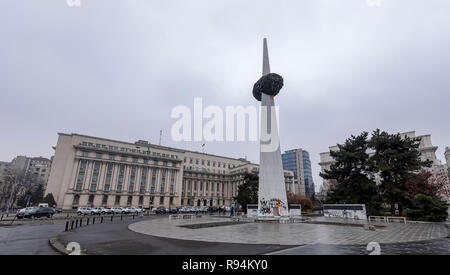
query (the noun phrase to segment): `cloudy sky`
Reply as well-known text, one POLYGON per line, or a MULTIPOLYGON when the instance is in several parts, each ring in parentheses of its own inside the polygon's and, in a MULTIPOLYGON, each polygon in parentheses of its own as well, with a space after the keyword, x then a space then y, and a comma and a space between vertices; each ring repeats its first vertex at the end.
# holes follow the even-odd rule
MULTIPOLYGON (((450 15, 450 0, 380 0, 381 6, 368 5, 378 0, 188 0, 81 0, 81 7, 69 7, 65 0, 0 0, 0 160, 7 161, 18 155, 51 157, 58 132, 77 133, 127 141, 143 139, 158 143, 159 131, 163 130, 162 144, 201 152, 201 143, 174 142, 169 133, 175 120, 170 118, 171 109, 178 104, 193 107, 194 97, 202 97, 204 105, 232 106, 241 105, 258 105, 251 94, 252 86, 261 74, 262 38, 268 36, 272 71, 282 74, 286 85, 276 99, 280 107, 280 130, 282 150, 302 147, 310 152, 316 189, 321 185, 318 162, 320 152, 354 134, 379 128, 392 132, 416 130, 418 134, 431 134, 433 144, 439 146, 436 156, 443 161, 444 146, 450 146, 450 15)), ((205 145, 208 153, 247 158, 259 162, 258 142, 222 143, 216 142, 205 145)))

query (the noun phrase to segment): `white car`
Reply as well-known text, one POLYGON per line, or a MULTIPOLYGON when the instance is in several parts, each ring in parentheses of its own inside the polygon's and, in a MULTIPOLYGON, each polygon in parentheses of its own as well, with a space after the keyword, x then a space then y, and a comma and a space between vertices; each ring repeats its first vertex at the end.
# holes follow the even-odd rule
POLYGON ((127 213, 125 209, 121 207, 112 207, 111 210, 112 210, 114 214, 125 214, 127 213))
POLYGON ((19 211, 16 215, 18 219, 20 219, 24 218, 28 216, 33 212, 37 211, 38 208, 36 207, 26 207, 28 208, 24 208, 19 211))
POLYGON ((186 213, 190 212, 190 208, 188 207, 183 207, 180 209, 180 213, 186 213))
POLYGON ((127 209, 128 209, 130 213, 139 214, 142 212, 142 213, 146 211, 145 210, 141 208, 135 207, 127 207, 127 209))
POLYGON ((92 214, 92 211, 90 207, 79 207, 77 210, 77 214, 80 215, 88 215, 92 214))
POLYGON ((97 213, 95 214, 101 215, 99 214, 103 215, 108 214, 112 214, 112 210, 110 209, 109 209, 102 207, 96 207, 91 210, 93 210, 97 213))

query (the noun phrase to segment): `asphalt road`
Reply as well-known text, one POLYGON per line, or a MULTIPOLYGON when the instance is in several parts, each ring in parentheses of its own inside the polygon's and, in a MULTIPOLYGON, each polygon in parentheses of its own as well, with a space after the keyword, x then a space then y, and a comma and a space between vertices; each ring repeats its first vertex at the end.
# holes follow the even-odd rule
POLYGON ((56 221, 44 219, 37 221, 24 221, 16 222, 11 226, 1 226, 6 224, 10 224, 10 222, 3 222, 0 226, 0 255, 53 255, 57 254, 48 244, 48 239, 60 233, 64 229, 65 221, 60 220, 56 221))
MULTIPOLYGON (((155 237, 130 231, 127 227, 130 223, 139 221, 139 217, 135 220, 111 222, 78 228, 71 232, 64 232, 59 235, 60 240, 66 243, 73 242, 78 242, 83 250, 88 254, 113 255, 119 255, 130 254, 137 255, 141 254, 146 255, 258 255, 293 247, 294 246, 268 245, 257 245, 201 242, 195 241, 179 240, 155 237)), ((227 230, 223 227, 216 230, 227 230)), ((151 220, 160 217, 150 217, 151 220)))

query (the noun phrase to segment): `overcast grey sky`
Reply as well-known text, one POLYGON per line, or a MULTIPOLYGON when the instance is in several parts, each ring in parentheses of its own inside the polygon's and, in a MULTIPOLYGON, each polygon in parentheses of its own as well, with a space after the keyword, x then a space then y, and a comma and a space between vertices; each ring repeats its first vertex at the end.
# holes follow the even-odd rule
MULTIPOLYGON (((416 130, 418 134, 431 134, 433 144, 439 146, 437 157, 443 161, 443 146, 450 146, 450 50, 450 0, 381 0, 381 7, 369 6, 365 0, 188 0, 81 0, 81 7, 68 7, 65 0, 0 0, 0 109, 1 125, 0 160, 8 161, 18 155, 51 157, 58 132, 78 133, 133 142, 142 138, 157 144, 160 128, 164 131, 162 144, 201 152, 201 143, 175 143, 170 136, 170 129, 175 120, 170 118, 171 108, 180 104, 192 107, 194 97, 202 97, 205 105, 257 105, 250 91, 261 74, 262 37, 268 37, 272 71, 281 74, 285 80, 285 86, 276 99, 280 107, 280 133, 282 150, 302 147, 310 152, 316 189, 321 185, 319 161, 319 153, 354 134, 379 128, 392 132, 416 130)), ((259 158, 257 142, 237 143, 210 143, 205 146, 208 153, 247 158, 257 163, 259 158)))

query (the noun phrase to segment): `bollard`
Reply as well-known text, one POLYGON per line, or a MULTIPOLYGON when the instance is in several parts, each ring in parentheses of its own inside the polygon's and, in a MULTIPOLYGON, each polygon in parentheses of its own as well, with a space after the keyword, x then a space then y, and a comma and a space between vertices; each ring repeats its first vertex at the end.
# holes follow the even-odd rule
POLYGON ((79 223, 79 227, 82 227, 82 218, 81 218, 79 223))
POLYGON ((135 217, 135 216, 133 213, 133 221, 135 217))
POLYGON ((71 230, 73 230, 74 224, 74 220, 72 220, 71 223, 71 230))
POLYGON ((95 224, 95 218, 94 216, 92 224, 95 224))
POLYGON ((101 217, 101 223, 103 223, 103 217, 101 217))
POLYGON ((69 223, 69 221, 66 221, 65 231, 68 231, 69 223))
POLYGON ((121 222, 123 219, 123 215, 121 215, 121 222))
POLYGON ((4 220, 3 219, 3 216, 2 214, 0 221, 4 220))
POLYGON ((87 218, 86 225, 89 225, 89 218, 87 218))
POLYGON ((113 220, 114 214, 113 216, 112 214, 111 219, 111 223, 113 220))
POLYGON ((76 219, 76 223, 75 226, 77 229, 78 225, 78 219, 76 219))

